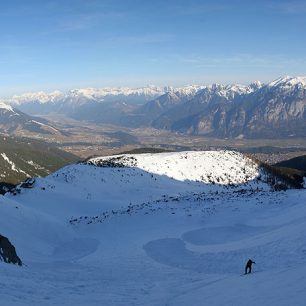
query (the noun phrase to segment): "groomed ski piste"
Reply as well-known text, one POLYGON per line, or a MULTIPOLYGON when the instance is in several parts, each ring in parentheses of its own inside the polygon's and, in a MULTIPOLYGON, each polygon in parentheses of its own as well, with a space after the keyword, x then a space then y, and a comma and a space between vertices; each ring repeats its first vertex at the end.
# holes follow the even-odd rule
POLYGON ((229 151, 209 151, 110 156, 94 158, 80 164, 67 166, 44 178, 36 178, 32 188, 18 188, 15 194, 8 193, 0 198, 0 234, 9 237, 25 266, 21 267, 0 262, 0 305, 161 305, 176 306, 229 305, 242 306, 305 305, 306 295, 306 190, 274 191, 265 181, 266 173, 254 162, 240 153, 229 151), (242 276, 245 264, 249 258, 256 262, 250 275, 242 276))

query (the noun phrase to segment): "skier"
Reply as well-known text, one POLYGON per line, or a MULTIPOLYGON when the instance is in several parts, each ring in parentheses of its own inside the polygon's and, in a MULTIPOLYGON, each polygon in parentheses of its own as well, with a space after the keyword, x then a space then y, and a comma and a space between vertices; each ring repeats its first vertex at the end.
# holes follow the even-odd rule
POLYGON ((247 261, 247 263, 245 267, 245 274, 251 273, 252 267, 253 262, 255 265, 256 263, 250 259, 247 261))

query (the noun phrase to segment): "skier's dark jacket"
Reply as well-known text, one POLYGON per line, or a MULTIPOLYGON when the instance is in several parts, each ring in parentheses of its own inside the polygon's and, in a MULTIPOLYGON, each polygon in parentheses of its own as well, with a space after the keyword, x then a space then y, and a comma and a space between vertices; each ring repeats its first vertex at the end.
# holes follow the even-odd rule
POLYGON ((251 267, 253 263, 256 263, 254 262, 250 259, 249 259, 246 265, 246 267, 251 267))

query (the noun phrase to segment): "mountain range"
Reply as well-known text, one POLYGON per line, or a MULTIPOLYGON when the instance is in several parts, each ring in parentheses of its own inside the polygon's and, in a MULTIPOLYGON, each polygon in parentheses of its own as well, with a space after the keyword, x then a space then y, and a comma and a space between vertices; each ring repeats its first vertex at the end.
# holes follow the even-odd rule
POLYGON ((249 85, 224 85, 216 84, 205 86, 192 85, 179 88, 153 86, 135 89, 124 88, 88 89, 73 90, 65 94, 57 91, 49 94, 43 92, 12 97, 5 102, 33 115, 55 113, 60 113, 75 119, 92 121, 98 123, 108 123, 130 127, 152 127, 160 129, 167 129, 175 132, 215 137, 244 138, 304 137, 306 133, 306 77, 283 77, 267 84, 256 82, 249 85))
POLYGON ((62 132, 54 127, 48 120, 35 116, 29 115, 12 106, 2 102, 0 102, 0 133, 4 134, 13 135, 18 135, 22 134, 26 136, 31 136, 31 134, 39 135, 40 134, 61 134, 62 132))

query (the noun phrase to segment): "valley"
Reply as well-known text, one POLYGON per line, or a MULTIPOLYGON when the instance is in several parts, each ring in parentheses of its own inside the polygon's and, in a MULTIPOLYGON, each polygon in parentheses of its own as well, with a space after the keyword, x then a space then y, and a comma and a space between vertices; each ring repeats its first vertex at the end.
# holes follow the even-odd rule
POLYGON ((118 154, 118 153, 139 148, 153 148, 176 151, 187 150, 233 149, 253 154, 260 160, 273 164, 286 159, 306 154, 306 138, 268 139, 248 139, 216 138, 199 135, 190 135, 152 128, 131 128, 107 124, 98 124, 93 122, 83 121, 78 121, 64 116, 54 115, 43 115, 41 117, 53 123, 56 128, 69 136, 50 135, 36 136, 35 138, 51 143, 66 151, 85 159, 90 156, 118 154))
POLYGON ((43 120, 51 123, 59 133, 29 133, 23 129, 16 130, 10 135, 6 133, 1 138, 7 141, 0 144, 3 148, 1 152, 8 155, 17 164, 19 159, 27 159, 27 154, 22 147, 22 143, 32 143, 31 154, 34 163, 40 165, 40 170, 33 171, 29 169, 30 165, 20 164, 21 173, 10 171, 11 166, 8 164, 3 167, 7 169, 7 174, 3 174, 2 182, 11 183, 17 183, 29 176, 45 175, 55 170, 66 163, 87 159, 92 156, 110 155, 137 150, 145 150, 149 152, 153 150, 170 151, 199 150, 236 150, 250 155, 261 161, 271 165, 296 157, 306 155, 306 140, 302 138, 280 139, 224 139, 208 137, 200 135, 189 135, 151 128, 129 128, 121 126, 84 121, 79 121, 63 116, 53 114, 41 116, 43 120), (59 160, 49 163, 46 156, 53 150, 59 150, 56 154, 63 155, 64 159, 58 156, 59 160), (45 151, 49 152, 43 159, 41 150, 45 151), (17 156, 13 157, 12 152, 17 156), (12 146, 15 141, 16 145, 12 146))
POLYGON ((54 144, 60 148, 83 158, 98 155, 109 155, 144 147, 150 147, 168 150, 187 150, 234 149, 253 154, 259 159, 271 164, 304 154, 306 150, 305 125, 306 77, 290 77, 286 76, 267 83, 255 82, 248 85, 233 84, 229 85, 214 84, 210 85, 192 85, 175 88, 151 86, 139 88, 90 88, 76 89, 66 92, 37 92, 14 96, 2 103, 2 118, 0 124, 6 133, 10 135, 34 138, 54 144))

